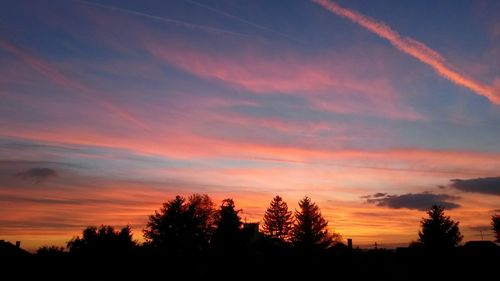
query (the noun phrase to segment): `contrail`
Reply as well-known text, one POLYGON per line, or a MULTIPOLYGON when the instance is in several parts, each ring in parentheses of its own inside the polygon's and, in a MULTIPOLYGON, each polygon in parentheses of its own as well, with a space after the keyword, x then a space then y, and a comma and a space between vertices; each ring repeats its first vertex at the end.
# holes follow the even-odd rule
POLYGON ((430 66, 441 76, 456 84, 464 87, 478 94, 487 98, 496 105, 500 105, 500 88, 495 89, 495 87, 483 84, 453 69, 440 54, 420 42, 407 37, 403 37, 389 26, 384 23, 371 18, 356 11, 344 8, 335 3, 328 0, 310 0, 321 6, 325 9, 337 15, 348 19, 382 38, 387 40, 397 49, 413 57, 430 66))
POLYGON ((250 21, 246 20, 242 18, 226 12, 212 7, 198 2, 197 1, 187 0, 182 0, 189 3, 206 9, 216 13, 241 22, 249 25, 259 29, 282 37, 293 41, 299 43, 304 43, 288 35, 278 31, 269 28, 250 21))
POLYGON ((67 76, 58 70, 49 63, 32 55, 26 51, 12 44, 6 40, 0 38, 0 48, 6 50, 14 55, 19 59, 24 62, 56 84, 70 92, 75 94, 79 94, 99 104, 114 114, 136 126, 148 131, 150 130, 148 126, 126 111, 103 98, 93 89, 88 87, 84 84, 67 76))
POLYGON ((127 9, 120 8, 112 6, 101 4, 83 0, 73 0, 73 1, 88 5, 102 8, 127 14, 151 19, 175 25, 180 26, 191 29, 203 31, 211 33, 215 33, 235 36, 242 37, 251 37, 250 35, 232 31, 218 28, 205 26, 173 19, 161 16, 157 16, 145 13, 127 9))

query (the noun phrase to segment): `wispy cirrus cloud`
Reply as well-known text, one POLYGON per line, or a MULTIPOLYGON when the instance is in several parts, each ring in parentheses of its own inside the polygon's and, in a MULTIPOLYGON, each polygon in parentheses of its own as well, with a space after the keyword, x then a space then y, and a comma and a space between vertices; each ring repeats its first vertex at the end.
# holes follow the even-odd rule
POLYGON ((348 19, 382 38, 387 40, 397 49, 417 59, 433 68, 439 75, 458 85, 462 86, 477 94, 485 97, 495 104, 500 106, 500 88, 495 80, 494 86, 486 85, 456 70, 446 61, 444 57, 424 44, 409 37, 403 37, 396 31, 386 24, 371 18, 354 10, 348 9, 328 0, 310 0, 321 6, 325 9, 337 15, 348 19))
POLYGON ((260 52, 242 50, 235 54, 221 54, 194 48, 180 41, 175 43, 158 40, 149 40, 146 48, 153 56, 173 66, 196 76, 212 80, 234 88, 238 88, 258 94, 281 94, 299 96, 309 102, 310 106, 318 110, 346 114, 363 114, 394 119, 411 120, 423 120, 427 118, 399 100, 395 89, 388 79, 381 76, 367 76, 360 72, 358 66, 364 63, 350 60, 346 54, 338 54, 332 53, 319 56, 306 56, 291 51, 282 56, 275 56, 267 55, 265 49, 260 52), (334 59, 335 64, 325 63, 334 59))
MULTIPOLYGON (((95 13, 84 14, 91 23, 104 32, 98 32, 99 41, 118 52, 147 52, 155 63, 161 62, 193 76, 205 79, 231 90, 262 95, 277 94, 300 97, 306 101, 305 105, 315 110, 350 115, 362 115, 410 121, 421 121, 429 119, 407 104, 390 78, 392 74, 388 72, 385 65, 371 56, 362 55, 358 52, 323 52, 312 54, 299 51, 288 45, 284 45, 279 55, 270 49, 268 44, 258 40, 243 41, 233 37, 227 40, 233 47, 226 45, 218 45, 218 40, 209 40, 204 43, 206 47, 200 48, 188 38, 177 34, 165 41, 163 34, 144 22, 124 14, 110 13, 104 9, 95 13), (122 28, 122 25, 128 26, 118 38, 101 37, 103 33, 112 32, 116 28, 122 28), (129 43, 128 38, 140 38, 129 43)), ((377 50, 377 59, 385 55, 377 50)))
POLYGON ((103 97, 101 93, 77 80, 70 77, 59 70, 49 62, 40 57, 38 57, 4 39, 0 38, 0 48, 4 49, 14 55, 19 59, 30 66, 44 76, 57 85, 74 94, 80 95, 98 104, 124 120, 128 121, 130 123, 143 129, 148 129, 148 125, 141 121, 125 110, 112 103, 103 97))

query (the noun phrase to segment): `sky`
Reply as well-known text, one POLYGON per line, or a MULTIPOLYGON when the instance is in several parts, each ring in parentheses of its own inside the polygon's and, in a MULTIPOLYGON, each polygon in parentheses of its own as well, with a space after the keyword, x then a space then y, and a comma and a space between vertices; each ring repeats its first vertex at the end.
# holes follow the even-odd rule
POLYGON ((0 238, 12 241, 21 240, 24 247, 32 250, 43 245, 63 245, 88 225, 132 226, 135 238, 141 240, 148 217, 176 194, 208 193, 218 205, 223 198, 233 197, 244 221, 259 222, 274 195, 281 195, 293 211, 306 195, 316 202, 329 222, 329 228, 358 245, 394 247, 418 239, 419 222, 431 204, 444 205, 447 214, 459 222, 465 240, 493 239, 489 219, 500 210, 500 1, 438 1, 218 0, 124 1, 112 0, 3 0, 0 19, 0 238))

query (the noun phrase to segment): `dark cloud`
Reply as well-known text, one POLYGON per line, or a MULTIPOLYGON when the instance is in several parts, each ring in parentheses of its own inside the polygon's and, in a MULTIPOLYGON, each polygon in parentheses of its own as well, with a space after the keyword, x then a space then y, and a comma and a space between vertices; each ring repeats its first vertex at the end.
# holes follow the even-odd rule
POLYGON ((40 183, 51 178, 57 177, 58 173, 54 170, 50 168, 32 168, 28 170, 23 172, 21 172, 16 174, 17 177, 27 180, 33 180, 37 183, 40 183))
POLYGON ((417 194, 410 193, 399 195, 390 195, 382 193, 377 193, 367 197, 366 202, 371 204, 375 204, 378 206, 385 206, 391 208, 398 209, 403 208, 420 210, 424 211, 429 209, 433 205, 439 205, 447 209, 453 209, 461 206, 451 201, 459 199, 459 197, 453 196, 446 194, 434 194, 426 192, 422 193, 415 193, 417 194))
POLYGON ((452 179, 451 182, 452 182, 451 187, 452 187, 464 192, 471 192, 487 194, 496 195, 500 196, 500 177, 488 177, 486 178, 462 179, 452 179))
POLYGON ((387 195, 387 193, 379 193, 381 192, 373 194, 361 196, 359 197, 363 199, 378 198, 383 197, 387 195))

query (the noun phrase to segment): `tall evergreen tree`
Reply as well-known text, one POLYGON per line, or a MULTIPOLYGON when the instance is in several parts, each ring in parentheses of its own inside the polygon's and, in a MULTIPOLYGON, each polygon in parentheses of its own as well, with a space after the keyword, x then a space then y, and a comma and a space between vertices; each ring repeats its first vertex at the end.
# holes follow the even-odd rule
POLYGON ((292 213, 291 211, 288 211, 288 207, 281 197, 277 195, 273 199, 265 213, 263 221, 264 222, 263 227, 264 234, 272 238, 276 238, 282 240, 282 241, 289 240, 293 224, 292 213))
POLYGON ((300 210, 295 212, 295 223, 292 232, 292 241, 297 248, 304 250, 324 249, 330 246, 334 241, 333 236, 328 233, 328 222, 323 217, 318 206, 306 196, 299 203, 300 210))
POLYGON ((500 215, 497 214, 492 216, 492 227, 495 237, 495 241, 498 243, 500 243, 500 215))
POLYGON ((463 238, 459 229, 459 223, 452 220, 449 216, 445 216, 443 208, 434 204, 427 213, 429 217, 427 218, 422 218, 421 223, 421 231, 419 231, 419 241, 427 248, 436 250, 453 248, 459 244, 463 238))

